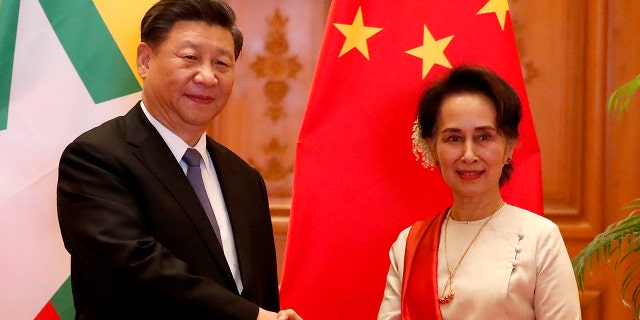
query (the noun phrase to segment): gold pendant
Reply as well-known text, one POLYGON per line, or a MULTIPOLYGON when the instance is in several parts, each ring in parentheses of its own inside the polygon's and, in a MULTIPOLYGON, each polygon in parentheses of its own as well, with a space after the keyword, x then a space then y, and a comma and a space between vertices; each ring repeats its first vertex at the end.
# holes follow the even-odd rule
POLYGON ((440 304, 447 304, 451 302, 454 298, 455 294, 455 292, 451 291, 448 295, 441 297, 438 299, 440 304))

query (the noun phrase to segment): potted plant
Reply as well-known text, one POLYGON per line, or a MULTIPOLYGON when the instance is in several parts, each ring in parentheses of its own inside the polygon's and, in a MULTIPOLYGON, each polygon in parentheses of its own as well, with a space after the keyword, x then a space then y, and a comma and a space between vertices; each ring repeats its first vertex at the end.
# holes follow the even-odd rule
MULTIPOLYGON (((584 290, 585 274, 587 270, 594 271, 594 260, 597 266, 601 261, 607 263, 613 262, 615 270, 621 277, 621 298, 624 304, 633 307, 635 317, 640 318, 640 197, 621 209, 631 211, 628 217, 607 227, 604 232, 598 235, 581 251, 572 259, 573 266, 579 289, 584 290)), ((633 94, 640 86, 640 74, 637 77, 615 90, 610 97, 607 107, 610 112, 623 113, 629 106, 633 94)))

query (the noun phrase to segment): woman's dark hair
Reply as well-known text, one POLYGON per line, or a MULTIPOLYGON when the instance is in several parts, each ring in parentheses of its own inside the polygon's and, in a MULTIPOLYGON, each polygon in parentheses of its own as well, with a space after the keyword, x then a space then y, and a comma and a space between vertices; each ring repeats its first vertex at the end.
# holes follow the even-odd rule
POLYGON ((191 21, 204 22, 210 25, 220 26, 230 31, 234 42, 234 48, 235 58, 238 58, 242 48, 243 42, 243 36, 241 31, 235 23, 236 18, 234 12, 230 6, 221 0, 161 0, 151 7, 144 16, 141 22, 141 41, 144 42, 154 49, 165 40, 175 23, 181 21, 191 21))
MULTIPOLYGON (((520 99, 512 87, 504 80, 490 70, 474 66, 461 66, 453 69, 447 76, 425 91, 418 105, 418 118, 422 135, 426 141, 434 139, 442 104, 445 99, 452 96, 462 94, 480 94, 490 99, 493 103, 496 115, 496 124, 498 132, 504 135, 509 143, 515 143, 519 136, 518 126, 520 122, 522 109, 520 99)), ((509 180, 514 166, 509 163, 504 165, 500 179, 500 185, 509 180)))

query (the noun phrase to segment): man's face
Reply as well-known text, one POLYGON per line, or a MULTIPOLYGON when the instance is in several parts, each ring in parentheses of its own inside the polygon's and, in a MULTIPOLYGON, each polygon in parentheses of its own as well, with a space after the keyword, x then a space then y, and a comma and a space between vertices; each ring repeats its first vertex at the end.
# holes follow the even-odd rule
POLYGON ((186 141, 186 137, 203 134, 207 124, 223 110, 231 93, 234 81, 235 69, 234 43, 230 31, 218 26, 211 26, 203 22, 181 21, 175 24, 165 40, 153 50, 145 43, 139 44, 137 60, 138 71, 143 81, 143 100, 150 113, 164 125, 186 141))

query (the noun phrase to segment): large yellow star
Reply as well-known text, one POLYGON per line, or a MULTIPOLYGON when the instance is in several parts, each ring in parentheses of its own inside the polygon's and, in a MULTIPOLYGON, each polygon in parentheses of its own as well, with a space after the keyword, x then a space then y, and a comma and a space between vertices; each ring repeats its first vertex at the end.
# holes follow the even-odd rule
POLYGON ((368 50, 367 39, 379 32, 383 28, 368 27, 364 26, 361 6, 359 7, 356 15, 351 25, 334 23, 334 25, 346 38, 340 53, 339 56, 341 56, 354 48, 361 52, 368 61, 369 59, 369 54, 368 50))
POLYGON ((450 36, 439 40, 435 40, 428 29, 425 24, 424 28, 423 45, 407 51, 405 53, 415 56, 423 60, 422 71, 422 79, 424 79, 433 66, 433 65, 438 64, 445 67, 450 68, 452 67, 447 57, 445 56, 444 51, 454 36, 450 36))
POLYGON ((509 9, 508 0, 489 0, 485 5, 477 14, 481 14, 494 13, 499 21, 499 22, 503 31, 506 19, 506 13, 509 9))

